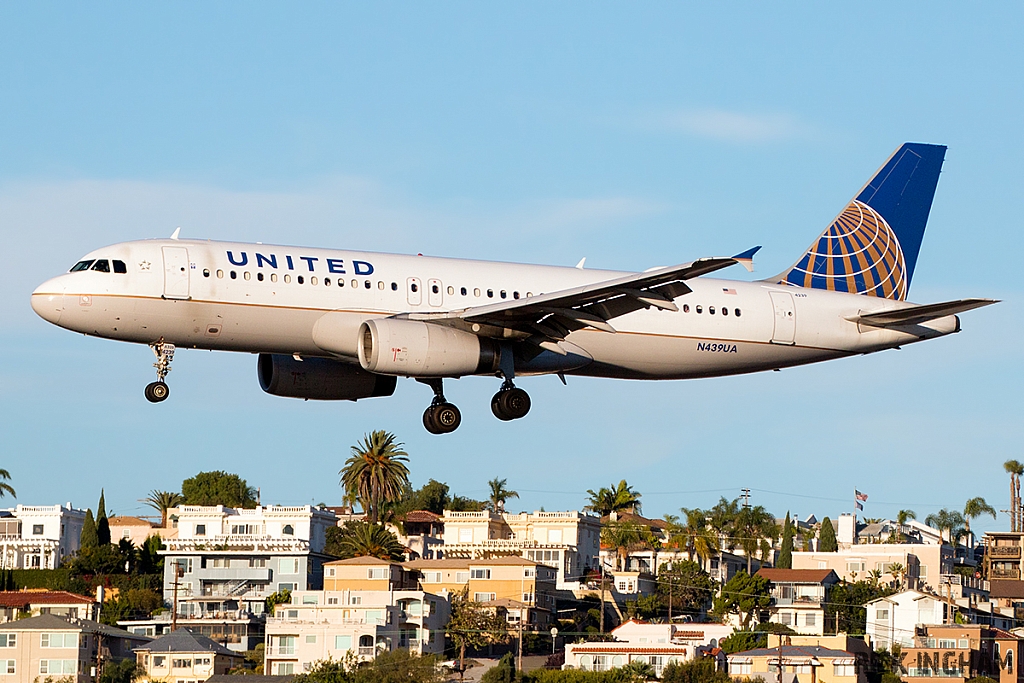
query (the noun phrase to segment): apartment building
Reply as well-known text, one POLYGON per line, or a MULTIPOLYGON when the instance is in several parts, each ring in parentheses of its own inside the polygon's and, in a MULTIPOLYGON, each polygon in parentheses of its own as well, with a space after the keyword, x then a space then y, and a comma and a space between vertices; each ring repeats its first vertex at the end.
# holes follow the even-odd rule
POLYGON ((630 620, 609 632, 615 640, 606 642, 567 643, 566 648, 564 669, 575 669, 587 671, 603 671, 627 665, 635 661, 649 664, 660 678, 665 667, 674 662, 685 662, 714 649, 721 640, 733 632, 733 627, 720 624, 654 624, 630 620))
POLYGON ((937 592, 943 576, 953 574, 954 552, 952 546, 933 544, 855 544, 839 548, 838 552, 793 552, 793 569, 829 569, 835 572, 839 579, 852 582, 867 579, 873 570, 881 571, 883 582, 896 582, 912 589, 929 589, 937 592))
POLYGON ((52 591, 44 589, 25 589, 17 591, 0 591, 0 624, 31 616, 46 614, 82 619, 95 619, 97 604, 93 598, 65 591, 52 591))
POLYGON ((913 646, 916 633, 922 628, 947 623, 955 610, 955 606, 950 606, 948 599, 914 590, 907 590, 866 603, 866 633, 878 649, 890 649, 895 644, 905 648, 913 646))
POLYGON ((823 635, 825 630, 826 613, 825 609, 832 587, 840 581, 832 569, 786 569, 762 568, 755 574, 770 581, 772 601, 770 608, 770 622, 785 625, 800 634, 809 635, 823 635))
POLYGON ((172 681, 186 683, 205 681, 215 674, 226 674, 232 669, 244 663, 244 655, 232 651, 204 636, 194 634, 187 629, 180 628, 172 632, 136 648, 135 652, 138 664, 145 673, 135 680, 140 683, 172 681))
POLYGON ((985 548, 985 560, 986 576, 991 580, 1001 579, 1014 580, 1021 580, 1024 576, 1024 555, 1021 550, 1024 546, 1024 532, 987 532, 983 540, 985 548))
POLYGON ((600 549, 600 520, 597 516, 576 511, 550 512, 536 511, 532 513, 457 512, 446 510, 443 516, 444 559, 478 559, 507 556, 516 556, 556 569, 558 589, 570 589, 577 586, 589 568, 597 568, 600 549))
POLYGON ((283 590, 298 591, 322 588, 324 562, 330 558, 323 554, 326 530, 336 524, 336 517, 328 511, 310 506, 261 506, 251 509, 235 509, 219 506, 179 506, 168 513, 177 532, 173 538, 164 538, 164 597, 173 602, 177 582, 177 612, 185 618, 240 619, 262 614, 266 597, 283 590))
POLYGON ((544 628, 551 624, 556 607, 557 570, 540 563, 513 556, 471 560, 446 559, 442 560, 415 560, 404 564, 405 568, 416 571, 421 587, 433 593, 448 595, 468 590, 469 598, 478 602, 493 603, 504 608, 510 622, 527 624, 533 628, 544 628))
POLYGON ((80 537, 86 514, 84 510, 73 509, 70 502, 65 505, 41 506, 19 506, 0 510, 0 569, 53 569, 58 567, 65 558, 77 552, 80 545, 80 537))
POLYGON ((444 629, 450 614, 449 602, 446 597, 418 590, 385 590, 345 590, 299 591, 292 593, 290 604, 278 605, 273 616, 268 615, 264 671, 271 675, 297 674, 309 670, 315 662, 330 658, 337 660, 352 656, 361 661, 372 660, 379 652, 406 649, 417 654, 442 654, 444 650, 444 629))
MULTIPOLYGON (((263 614, 252 614, 241 610, 236 613, 226 613, 219 616, 213 613, 191 617, 178 617, 177 622, 177 629, 187 629, 195 635, 207 637, 223 645, 233 652, 240 653, 253 649, 265 640, 265 619, 263 614)), ((168 610, 143 620, 120 620, 117 625, 132 633, 153 638, 166 635, 172 632, 172 613, 168 610)))
POLYGON ((780 680, 789 683, 867 683, 866 668, 859 659, 856 652, 816 644, 798 645, 791 644, 745 651, 728 655, 728 672, 733 679, 762 679, 766 681, 780 680))
POLYGON ((386 590, 415 590, 419 588, 417 575, 400 562, 383 560, 378 558, 365 556, 341 560, 330 561, 324 565, 324 578, 323 589, 328 591, 359 590, 381 591, 386 590))
POLYGON ((923 679, 940 679, 947 682, 951 679, 963 681, 980 676, 987 676, 1001 683, 1017 683, 1023 678, 1020 669, 1021 639, 1006 631, 980 625, 928 626, 917 630, 913 638, 913 642, 901 650, 902 666, 905 672, 901 677, 914 683, 923 683, 923 679))
POLYGON ((59 680, 74 683, 90 683, 95 680, 97 666, 100 661, 107 662, 134 658, 132 649, 142 645, 150 639, 92 621, 43 614, 0 625, 0 680, 13 681, 59 680))

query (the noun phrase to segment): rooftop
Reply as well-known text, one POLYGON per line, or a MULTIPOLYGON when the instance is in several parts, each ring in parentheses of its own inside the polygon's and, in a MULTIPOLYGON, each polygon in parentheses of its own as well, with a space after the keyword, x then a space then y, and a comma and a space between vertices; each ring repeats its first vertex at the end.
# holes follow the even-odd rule
POLYGON ((51 631, 74 630, 89 633, 99 633, 106 637, 124 638, 142 641, 148 641, 150 638, 93 621, 61 617, 51 614, 42 614, 37 616, 6 623, 0 625, 0 631, 46 630, 51 631))
POLYGON ((111 526, 138 526, 151 528, 154 526, 152 522, 138 517, 128 516, 112 516, 108 518, 108 524, 111 526))
POLYGON ((218 655, 223 655, 240 658, 242 654, 230 650, 205 636, 195 634, 186 628, 179 628, 171 633, 161 636, 149 643, 136 649, 151 652, 184 653, 203 653, 208 652, 218 655))
POLYGON ((853 658, 854 654, 846 651, 827 648, 819 646, 790 646, 771 648, 761 648, 735 653, 729 657, 767 657, 808 658, 814 657, 819 658, 853 658))
POLYGON ((354 565, 358 566, 369 565, 401 565, 401 561, 395 561, 385 560, 371 556, 361 556, 357 557, 332 561, 324 563, 325 566, 354 565))
POLYGON ((90 604, 94 602, 93 598, 65 591, 53 591, 42 589, 26 589, 17 591, 0 591, 0 606, 12 608, 26 609, 29 605, 40 604, 90 604))
POLYGON ((414 510, 407 513, 401 517, 401 520, 408 523, 434 523, 442 521, 442 516, 436 514, 432 512, 424 510, 414 510))
POLYGON ((1024 599, 1024 581, 1013 579, 990 579, 990 597, 997 598, 1024 599))
POLYGON ((819 584, 824 582, 831 576, 834 581, 838 581, 838 577, 832 569, 794 569, 762 568, 757 571, 755 575, 760 576, 772 582, 779 583, 810 583, 819 584))

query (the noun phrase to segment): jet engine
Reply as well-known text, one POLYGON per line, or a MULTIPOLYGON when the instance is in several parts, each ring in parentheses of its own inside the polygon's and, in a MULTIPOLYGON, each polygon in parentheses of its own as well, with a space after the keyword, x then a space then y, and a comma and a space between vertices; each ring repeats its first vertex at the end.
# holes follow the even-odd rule
POLYGON ((372 372, 419 377, 452 377, 495 372, 498 368, 500 347, 493 341, 465 331, 442 325, 395 318, 380 318, 364 321, 360 328, 358 340, 359 361, 363 369, 372 372))
POLYGON ((319 400, 353 400, 374 397, 390 396, 395 392, 397 377, 372 374, 354 365, 321 358, 308 358, 298 361, 291 356, 274 354, 260 354, 258 358, 258 377, 261 388, 267 393, 278 396, 319 400))

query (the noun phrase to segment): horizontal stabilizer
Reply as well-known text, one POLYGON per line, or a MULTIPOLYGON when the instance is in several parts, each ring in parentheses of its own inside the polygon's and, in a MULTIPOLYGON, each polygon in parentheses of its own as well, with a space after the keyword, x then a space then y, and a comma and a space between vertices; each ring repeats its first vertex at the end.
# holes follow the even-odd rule
POLYGON ((871 313, 847 318, 852 322, 864 325, 883 328, 915 325, 989 305, 999 302, 997 300, 976 298, 931 304, 916 305, 875 313, 871 313))

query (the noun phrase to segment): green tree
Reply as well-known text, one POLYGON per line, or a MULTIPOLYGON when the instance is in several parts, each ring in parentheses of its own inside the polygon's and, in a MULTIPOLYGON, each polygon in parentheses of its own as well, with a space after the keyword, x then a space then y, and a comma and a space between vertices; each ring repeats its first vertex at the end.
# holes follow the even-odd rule
POLYGON ((446 633, 459 653, 459 670, 464 671, 465 654, 468 648, 474 649, 505 641, 508 637, 507 622, 493 610, 480 603, 469 600, 467 587, 460 593, 452 594, 450 618, 446 628, 446 633))
POLYGON ((757 632, 746 630, 737 630, 720 641, 720 645, 726 654, 732 654, 749 650, 765 647, 767 643, 767 634, 764 632, 757 632))
POLYGON ((515 491, 507 489, 507 479, 499 479, 496 477, 488 482, 490 493, 488 504, 488 509, 496 513, 504 511, 506 501, 515 498, 519 498, 519 494, 515 491))
POLYGON ((11 480, 11 475, 7 469, 0 469, 0 498, 5 497, 8 493, 15 499, 17 496, 14 488, 10 484, 6 483, 11 480))
POLYGON ((726 546, 730 551, 736 547, 734 536, 734 526, 740 510, 738 500, 730 501, 721 496, 719 502, 707 512, 710 526, 720 537, 725 539, 726 546))
POLYGON ((953 545, 957 545, 964 533, 965 518, 957 511, 953 511, 943 508, 939 512, 928 515, 925 520, 925 523, 934 528, 938 529, 943 539, 948 541, 953 545))
POLYGON ((380 521, 381 503, 399 501, 404 490, 408 485, 409 470, 405 463, 409 461, 408 455, 402 448, 403 444, 396 441, 395 435, 381 430, 377 430, 364 437, 362 442, 352 447, 350 456, 340 472, 342 486, 349 495, 355 495, 369 515, 371 524, 380 521))
POLYGON ((666 515, 665 519, 669 522, 668 531, 670 547, 685 549, 691 561, 698 556, 705 567, 711 558, 718 554, 720 545, 719 534, 709 525, 707 512, 698 508, 680 508, 685 518, 685 522, 680 524, 677 517, 666 515))
POLYGON ((450 501, 448 484, 431 479, 418 490, 412 492, 409 497, 404 503, 402 512, 414 510, 424 510, 440 515, 444 512, 450 501))
POLYGON ((788 510, 784 524, 782 541, 778 560, 776 564, 777 568, 792 569, 792 557, 794 541, 794 531, 788 510))
POLYGON ((143 501, 148 506, 159 512, 161 519, 161 527, 167 528, 167 522, 168 510, 182 504, 184 498, 181 494, 174 492, 155 490, 154 488, 143 501))
POLYGON ((403 558, 405 550, 394 534, 381 524, 377 524, 361 521, 348 521, 341 527, 332 527, 327 530, 324 552, 342 559, 366 556, 375 557, 380 559, 397 561, 403 558))
POLYGON ((635 550, 651 546, 655 542, 649 527, 625 522, 611 522, 604 525, 601 530, 601 544, 616 550, 616 562, 617 570, 621 571, 625 569, 629 553, 635 550))
POLYGON ((496 665, 484 673, 480 680, 480 683, 516 683, 517 679, 516 659, 513 653, 509 652, 502 656, 496 665))
POLYGON ((1011 531, 1016 532, 1021 530, 1021 510, 1020 487, 1020 478, 1024 473, 1024 465, 1016 460, 1007 460, 1004 464, 1004 470, 1011 476, 1010 485, 1010 490, 1011 500, 1010 505, 1011 527, 1011 531))
POLYGON ((86 516, 83 525, 80 538, 80 548, 83 550, 89 548, 95 548, 99 547, 99 542, 95 520, 91 509, 87 509, 86 516))
POLYGON ((876 584, 869 580, 864 580, 855 582, 842 582, 833 587, 828 598, 828 609, 826 615, 826 619, 837 618, 836 626, 839 632, 847 633, 853 635, 865 634, 866 616, 865 604, 880 597, 890 595, 895 591, 890 587, 876 584))
MULTIPOLYGON (((741 508, 736 516, 733 528, 740 546, 743 550, 747 561, 747 573, 751 574, 753 556, 757 553, 762 540, 773 539, 778 536, 778 526, 775 522, 775 518, 761 505, 741 508)), ((761 553, 764 561, 765 551, 761 553)))
POLYGON ((272 594, 265 599, 265 611, 273 617, 277 605, 288 604, 291 602, 291 591, 287 589, 283 589, 272 594))
POLYGON ((98 683, 132 683, 140 675, 145 672, 138 665, 134 658, 117 661, 105 661, 102 667, 101 673, 98 679, 98 683))
POLYGON ((139 574, 162 574, 164 559, 158 552, 164 548, 161 537, 157 535, 152 535, 147 538, 137 552, 137 570, 139 574))
POLYGON ((819 536, 819 552, 838 552, 838 543, 836 539, 835 531, 830 519, 826 516, 822 521, 819 536))
POLYGON ((972 520, 983 515, 990 515, 995 520, 997 516, 996 510, 981 497, 976 497, 968 500, 965 504, 963 516, 965 523, 965 533, 968 535, 969 541, 973 543, 973 536, 971 536, 971 531, 970 524, 972 520))
POLYGON ((662 604, 666 606, 674 617, 681 613, 698 615, 704 611, 710 603, 717 589, 716 583, 696 562, 684 561, 670 564, 662 564, 658 571, 656 593, 662 604))
POLYGON ((135 588, 119 592, 117 598, 104 601, 100 615, 101 622, 108 625, 116 626, 118 621, 132 619, 145 619, 151 617, 154 612, 164 607, 163 599, 161 594, 151 589, 142 589, 135 588))
POLYGON ((246 481, 237 475, 221 471, 210 472, 201 472, 191 478, 184 480, 181 488, 182 504, 202 506, 211 506, 220 505, 233 508, 256 508, 256 489, 247 485, 246 481))
POLYGON ((636 514, 641 514, 640 493, 636 491, 623 480, 609 488, 602 488, 596 491, 592 490, 587 491, 589 497, 586 509, 591 510, 603 517, 609 515, 613 512, 628 512, 636 514))
POLYGON ((686 662, 672 662, 663 669, 661 679, 662 683, 730 683, 731 680, 727 672, 718 670, 716 663, 713 658, 700 657, 686 662))
POLYGON ((748 630, 755 614, 768 608, 771 601, 769 583, 767 579, 756 575, 752 576, 740 570, 723 587, 720 595, 714 601, 712 613, 723 617, 730 613, 738 615, 742 629, 748 630))
POLYGON ((97 508, 96 519, 97 538, 100 545, 108 545, 111 541, 110 530, 105 505, 105 497, 103 489, 101 489, 101 494, 97 508))

